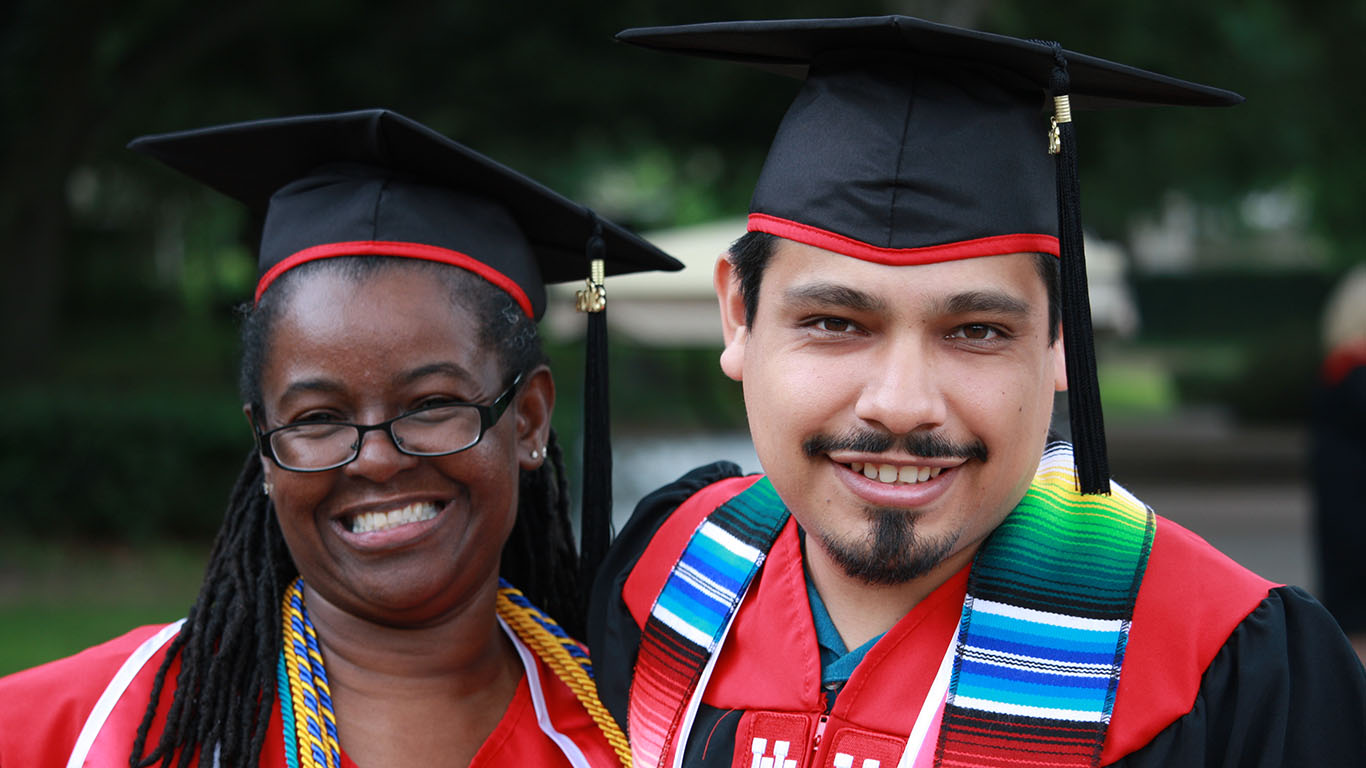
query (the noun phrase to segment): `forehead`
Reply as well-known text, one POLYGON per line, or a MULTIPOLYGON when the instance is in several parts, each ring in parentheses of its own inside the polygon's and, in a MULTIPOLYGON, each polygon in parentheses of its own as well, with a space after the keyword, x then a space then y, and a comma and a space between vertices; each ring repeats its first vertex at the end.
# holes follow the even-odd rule
POLYGON ((482 345, 481 323, 473 310, 452 298, 450 285, 429 268, 396 260, 391 265, 360 271, 322 268, 297 275, 270 328, 265 363, 265 377, 324 374, 349 375, 361 372, 373 378, 441 360, 454 362, 470 370, 478 370, 489 359, 482 345))
POLYGON ((917 265, 895 266, 866 261, 790 240, 778 239, 764 272, 761 291, 765 299, 785 303, 805 303, 813 296, 825 296, 839 303, 848 303, 862 309, 894 313, 913 310, 952 307, 954 298, 974 294, 1000 294, 1025 304, 1031 312, 1047 311, 1047 288, 1037 266, 1038 255, 1031 253, 1013 253, 917 265))

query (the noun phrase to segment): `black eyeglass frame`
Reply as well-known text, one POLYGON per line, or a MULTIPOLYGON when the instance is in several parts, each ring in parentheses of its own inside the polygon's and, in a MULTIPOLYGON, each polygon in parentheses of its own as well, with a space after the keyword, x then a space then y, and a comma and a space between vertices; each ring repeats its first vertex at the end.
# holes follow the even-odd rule
POLYGON ((276 457, 270 439, 273 434, 300 426, 308 422, 288 424, 262 432, 258 425, 253 424, 259 452, 283 470, 302 473, 312 473, 330 471, 349 464, 358 458, 366 435, 369 431, 381 430, 386 433, 397 450, 406 455, 421 457, 440 457, 462 452, 476 446, 507 410, 522 382, 523 374, 519 372, 507 388, 488 405, 462 402, 446 402, 418 408, 376 424, 368 425, 349 422, 323 422, 329 426, 356 428, 358 436, 355 443, 355 448, 350 458, 327 467, 302 469, 285 465, 276 457), (427 411, 452 407, 472 407, 480 416, 480 428, 478 434, 468 445, 451 451, 425 452, 407 449, 393 431, 393 425, 399 421, 427 411))

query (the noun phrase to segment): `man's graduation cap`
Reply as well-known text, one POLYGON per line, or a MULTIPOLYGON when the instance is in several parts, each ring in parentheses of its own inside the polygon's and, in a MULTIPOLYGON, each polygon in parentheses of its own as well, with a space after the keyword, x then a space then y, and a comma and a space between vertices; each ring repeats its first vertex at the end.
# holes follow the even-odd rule
POLYGON ((625 30, 617 39, 657 50, 739 62, 806 80, 778 129, 752 198, 748 228, 866 260, 893 265, 911 265, 1018 252, 1041 252, 1061 256, 1062 306, 1071 420, 1082 492, 1109 492, 1108 465, 1097 383, 1083 250, 1072 109, 1144 105, 1224 106, 1242 102, 1239 95, 1062 49, 1057 45, 958 28, 903 16, 863 18, 730 22, 625 30))
POLYGON ((605 551, 610 525, 610 453, 607 412, 604 275, 657 269, 678 270, 683 265, 644 240, 519 173, 396 113, 379 109, 245 122, 138 138, 128 145, 243 203, 264 218, 256 299, 284 272, 303 263, 336 256, 378 255, 443 262, 474 272, 509 294, 529 317, 540 319, 546 303, 545 283, 588 279, 579 307, 590 312, 585 413, 584 491, 581 562, 590 576, 605 551))

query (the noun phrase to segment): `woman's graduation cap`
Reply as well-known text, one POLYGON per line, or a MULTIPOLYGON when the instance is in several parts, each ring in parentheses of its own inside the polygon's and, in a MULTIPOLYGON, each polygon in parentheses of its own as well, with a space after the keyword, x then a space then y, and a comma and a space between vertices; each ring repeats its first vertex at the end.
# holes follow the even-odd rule
POLYGON ((530 318, 540 319, 546 305, 545 283, 588 280, 579 308, 590 312, 586 373, 582 571, 590 577, 605 552, 610 529, 611 460, 608 425, 604 275, 649 270, 678 270, 681 264, 646 241, 529 178, 399 114, 380 109, 244 122, 138 138, 128 145, 241 202, 264 218, 256 299, 287 269, 318 259, 351 255, 382 255, 444 262, 475 272, 510 295, 530 318))
POLYGON ((1072 109, 1130 105, 1225 106, 1243 101, 1239 95, 1061 49, 1058 45, 958 28, 903 16, 863 18, 729 22, 625 30, 617 39, 657 50, 739 62, 806 80, 778 129, 752 198, 748 228, 866 260, 893 265, 911 265, 1018 252, 1041 252, 1061 256, 1062 306, 1071 420, 1082 492, 1109 492, 1109 472, 1097 382, 1083 250, 1072 109))

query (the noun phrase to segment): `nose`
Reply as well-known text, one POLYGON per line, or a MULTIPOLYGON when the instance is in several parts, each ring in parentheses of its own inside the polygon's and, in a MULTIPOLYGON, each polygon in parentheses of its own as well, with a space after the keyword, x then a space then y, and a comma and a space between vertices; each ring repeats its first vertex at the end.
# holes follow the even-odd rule
POLYGON ((373 429, 363 434, 356 459, 341 468, 351 477, 361 477, 380 483, 385 482, 400 472, 415 466, 420 459, 399 451, 392 437, 386 429, 373 429))
POLYGON ((919 340, 888 346, 864 374, 864 384, 855 405, 855 416, 896 436, 943 426, 947 418, 948 407, 944 385, 937 373, 933 356, 919 340))

